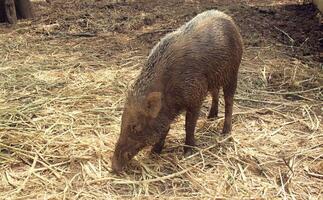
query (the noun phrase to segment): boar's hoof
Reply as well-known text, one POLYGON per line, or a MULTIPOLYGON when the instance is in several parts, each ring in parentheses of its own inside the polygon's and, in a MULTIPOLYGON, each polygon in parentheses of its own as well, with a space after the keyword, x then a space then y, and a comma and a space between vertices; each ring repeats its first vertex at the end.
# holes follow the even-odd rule
POLYGON ((193 151, 191 147, 184 147, 184 157, 188 157, 192 155, 193 153, 193 151))
POLYGON ((163 147, 159 145, 154 145, 152 149, 151 148, 151 153, 154 154, 161 154, 163 147))
POLYGON ((222 131, 222 135, 226 135, 230 134, 231 130, 231 126, 224 126, 222 131))
POLYGON ((207 118, 209 120, 214 120, 218 118, 218 116, 214 114, 209 114, 207 118))

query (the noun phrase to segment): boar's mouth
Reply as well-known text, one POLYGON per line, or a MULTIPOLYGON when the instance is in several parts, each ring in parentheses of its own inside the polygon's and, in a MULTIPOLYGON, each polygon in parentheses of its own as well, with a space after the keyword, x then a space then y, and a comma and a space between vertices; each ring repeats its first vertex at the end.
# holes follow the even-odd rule
POLYGON ((123 171, 130 160, 143 148, 145 147, 142 145, 135 147, 131 145, 128 146, 124 148, 118 148, 118 145, 114 153, 112 161, 112 168, 114 172, 119 173, 123 171))

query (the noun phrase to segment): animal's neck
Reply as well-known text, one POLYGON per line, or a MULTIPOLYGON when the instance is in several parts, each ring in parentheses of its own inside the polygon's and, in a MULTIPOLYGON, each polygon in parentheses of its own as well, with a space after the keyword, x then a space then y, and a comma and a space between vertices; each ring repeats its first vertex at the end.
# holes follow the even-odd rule
MULTIPOLYGON (((163 118, 164 121, 167 121, 168 124, 172 123, 173 120, 177 117, 180 112, 179 110, 175 109, 173 105, 170 105, 166 98, 163 98, 162 103, 162 105, 160 113, 160 117, 163 118)), ((164 97, 166 96, 164 95, 163 95, 164 97)))

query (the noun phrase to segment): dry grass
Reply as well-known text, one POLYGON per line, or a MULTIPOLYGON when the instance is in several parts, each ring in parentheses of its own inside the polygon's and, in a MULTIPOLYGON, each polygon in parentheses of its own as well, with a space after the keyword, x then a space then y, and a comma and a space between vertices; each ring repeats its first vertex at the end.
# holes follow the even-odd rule
MULTIPOLYGON (((234 106, 234 119, 232 135, 228 137, 220 136, 223 120, 223 112, 217 120, 207 122, 206 117, 210 102, 210 98, 206 101, 201 113, 196 135, 197 141, 196 153, 187 158, 182 158, 183 134, 183 116, 179 117, 172 127, 163 152, 160 156, 151 156, 148 150, 141 152, 122 175, 118 176, 111 173, 110 160, 119 132, 123 103, 127 87, 136 76, 145 58, 146 46, 140 48, 138 41, 132 43, 134 35, 141 31, 116 34, 108 30, 115 27, 118 22, 112 16, 118 16, 119 12, 109 13, 111 20, 105 21, 102 10, 89 15, 86 22, 73 20, 83 15, 82 4, 74 1, 63 8, 60 0, 53 5, 53 13, 48 9, 48 5, 42 2, 37 2, 38 14, 44 16, 33 22, 25 21, 12 28, 1 27, 0 44, 0 199, 95 199, 152 198, 233 199, 322 199, 323 177, 322 84, 323 78, 319 63, 313 59, 300 60, 291 56, 277 44, 268 42, 268 46, 254 47, 246 45, 239 81, 239 85, 234 106), (68 8, 73 6, 78 7, 72 15, 68 8), (137 44, 139 47, 126 48, 130 44, 137 44)), ((131 20, 125 29, 133 27, 135 23, 131 20)), ((223 111, 223 101, 219 107, 223 111)))

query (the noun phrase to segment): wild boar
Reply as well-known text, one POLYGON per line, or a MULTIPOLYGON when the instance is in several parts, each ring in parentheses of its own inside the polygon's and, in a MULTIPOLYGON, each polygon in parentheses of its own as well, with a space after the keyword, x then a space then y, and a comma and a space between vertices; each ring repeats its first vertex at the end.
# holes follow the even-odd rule
POLYGON ((128 92, 122 116, 121 131, 112 159, 112 169, 116 172, 121 172, 128 162, 142 149, 147 146, 153 146, 152 152, 157 153, 161 152, 172 121, 182 112, 186 111, 185 127, 186 135, 184 151, 184 155, 190 155, 195 144, 194 133, 201 106, 209 91, 212 96, 212 104, 208 118, 215 118, 218 114, 219 89, 223 88, 225 103, 225 117, 223 131, 224 135, 231 131, 233 100, 237 84, 238 71, 242 56, 243 45, 241 36, 237 27, 231 17, 219 11, 209 10, 198 15, 190 21, 175 31, 166 35, 151 51, 147 61, 136 80, 128 92))

